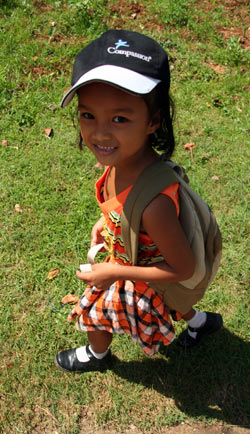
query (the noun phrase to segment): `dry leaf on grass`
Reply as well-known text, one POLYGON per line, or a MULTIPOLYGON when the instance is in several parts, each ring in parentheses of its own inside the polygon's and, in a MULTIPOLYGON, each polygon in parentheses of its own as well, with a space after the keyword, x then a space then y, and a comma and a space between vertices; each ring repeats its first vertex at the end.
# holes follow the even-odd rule
POLYGON ((45 128, 44 131, 47 137, 52 137, 53 135, 53 129, 51 128, 45 128))
POLYGON ((47 279, 48 278, 50 280, 54 279, 58 274, 59 274, 60 270, 59 268, 54 268, 56 269, 51 269, 48 273, 47 279))
POLYGON ((193 160, 193 150, 196 146, 194 142, 190 142, 186 144, 185 143, 184 148, 185 150, 189 150, 191 155, 191 159, 193 160))
POLYGON ((79 300, 79 297, 77 295, 73 294, 67 294, 67 295, 63 297, 61 301, 62 301, 63 304, 77 304, 79 300))
POLYGON ((226 69, 227 68, 221 65, 218 65, 211 62, 207 62, 209 63, 206 63, 209 67, 215 71, 217 72, 215 73, 222 74, 226 69))
POLYGON ((20 206, 19 204, 16 204, 14 208, 16 212, 21 213, 23 212, 23 210, 20 206))
POLYGON ((8 145, 8 141, 6 140, 2 140, 2 144, 5 148, 6 147, 14 149, 18 149, 18 146, 10 146, 8 145))
POLYGON ((196 147, 196 145, 192 142, 190 142, 184 145, 184 149, 189 150, 190 150, 190 151, 196 147))

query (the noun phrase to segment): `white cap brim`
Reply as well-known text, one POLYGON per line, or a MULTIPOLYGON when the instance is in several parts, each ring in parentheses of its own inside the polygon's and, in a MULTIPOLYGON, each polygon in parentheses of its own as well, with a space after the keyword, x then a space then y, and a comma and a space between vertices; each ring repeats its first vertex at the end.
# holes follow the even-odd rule
POLYGON ((61 107, 66 107, 70 102, 73 98, 77 89, 88 83, 95 82, 104 82, 118 87, 126 91, 136 94, 142 95, 150 93, 157 85, 161 81, 151 77, 145 76, 129 69, 117 66, 111 65, 103 65, 95 68, 89 71, 80 77, 73 87, 66 93, 61 102, 61 107))

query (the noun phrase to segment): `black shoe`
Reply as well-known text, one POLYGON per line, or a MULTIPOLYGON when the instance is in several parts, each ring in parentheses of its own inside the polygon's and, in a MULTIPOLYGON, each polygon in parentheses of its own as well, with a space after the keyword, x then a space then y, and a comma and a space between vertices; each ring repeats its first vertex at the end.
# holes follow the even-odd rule
POLYGON ((221 315, 216 313, 206 312, 207 317, 204 325, 199 328, 193 328, 189 326, 187 329, 180 334, 176 343, 180 346, 186 349, 191 349, 195 347, 200 344, 202 340, 210 334, 215 332, 219 330, 223 325, 223 320, 221 315), (196 338, 191 337, 188 332, 189 329, 192 332, 197 332, 196 338))
POLYGON ((76 354, 76 348, 63 351, 59 352, 55 358, 55 363, 59 368, 68 372, 72 372, 81 373, 92 371, 103 371, 107 369, 111 366, 112 362, 111 351, 109 350, 107 354, 104 358, 100 359, 95 358, 89 349, 89 345, 87 345, 86 350, 88 356, 90 360, 86 362, 82 362, 78 361, 76 354))

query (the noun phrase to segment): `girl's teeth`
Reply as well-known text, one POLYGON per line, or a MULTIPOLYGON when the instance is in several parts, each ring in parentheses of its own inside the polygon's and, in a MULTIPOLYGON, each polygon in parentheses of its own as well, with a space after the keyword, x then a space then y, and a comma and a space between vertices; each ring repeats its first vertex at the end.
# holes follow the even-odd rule
POLYGON ((98 148, 102 150, 112 150, 116 148, 114 147, 103 147, 99 145, 97 145, 98 148))

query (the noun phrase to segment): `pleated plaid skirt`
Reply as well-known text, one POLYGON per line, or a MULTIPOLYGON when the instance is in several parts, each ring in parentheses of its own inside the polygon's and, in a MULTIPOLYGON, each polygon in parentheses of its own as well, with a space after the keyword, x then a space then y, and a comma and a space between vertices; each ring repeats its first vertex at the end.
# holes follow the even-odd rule
POLYGON ((175 336, 173 326, 161 296, 143 282, 136 282, 136 285, 130 281, 119 281, 111 285, 109 289, 105 291, 100 291, 93 287, 88 287, 81 298, 79 305, 83 312, 78 319, 76 326, 79 330, 86 331, 106 330, 111 333, 119 334, 128 333, 134 341, 139 343, 143 350, 148 355, 152 355, 158 352, 160 344, 168 345, 172 342, 175 336))

